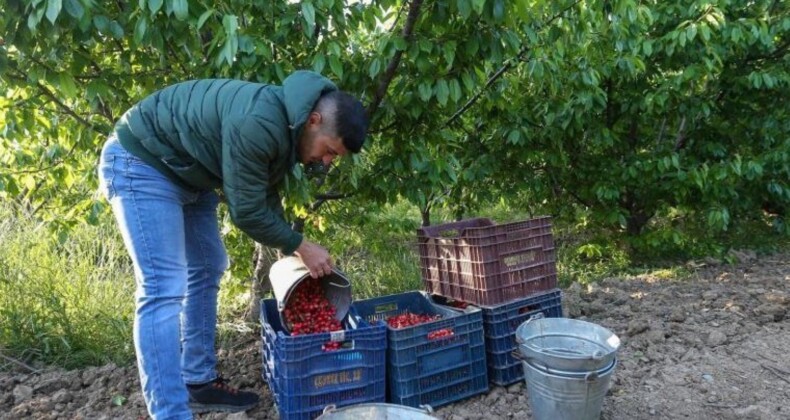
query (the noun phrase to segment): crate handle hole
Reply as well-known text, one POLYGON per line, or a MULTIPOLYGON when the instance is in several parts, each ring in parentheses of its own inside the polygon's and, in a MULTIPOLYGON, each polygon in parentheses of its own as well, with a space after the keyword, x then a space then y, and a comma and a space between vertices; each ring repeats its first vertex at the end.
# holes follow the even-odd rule
POLYGON ((536 261, 538 256, 538 252, 533 251, 526 252, 508 256, 503 259, 504 264, 509 267, 517 266, 527 264, 536 261))

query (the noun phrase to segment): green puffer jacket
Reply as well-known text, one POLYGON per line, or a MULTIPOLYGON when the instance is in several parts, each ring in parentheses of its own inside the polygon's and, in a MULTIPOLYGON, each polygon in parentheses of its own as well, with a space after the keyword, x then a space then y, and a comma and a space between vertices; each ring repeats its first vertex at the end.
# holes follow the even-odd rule
POLYGON ((233 222, 256 241, 290 254, 301 244, 302 236, 291 229, 284 219, 278 187, 297 161, 297 142, 309 114, 322 93, 338 89, 332 82, 316 73, 298 70, 285 80, 282 87, 227 79, 212 79, 183 82, 163 89, 147 97, 124 114, 114 129, 120 142, 128 151, 157 169, 181 186, 193 190, 223 189, 233 222))

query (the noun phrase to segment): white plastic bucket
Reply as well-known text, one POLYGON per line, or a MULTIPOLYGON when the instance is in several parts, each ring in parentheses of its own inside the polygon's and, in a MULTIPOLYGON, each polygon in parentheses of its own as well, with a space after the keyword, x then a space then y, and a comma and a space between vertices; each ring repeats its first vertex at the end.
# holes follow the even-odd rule
MULTIPOLYGON (((283 327, 288 331, 289 327, 285 320, 283 312, 292 293, 302 281, 310 278, 310 272, 298 256, 289 256, 279 260, 272 265, 269 275, 283 327)), ((327 299, 336 309, 335 319, 342 322, 349 310, 352 302, 351 283, 344 273, 334 267, 332 273, 319 278, 322 288, 327 299)))

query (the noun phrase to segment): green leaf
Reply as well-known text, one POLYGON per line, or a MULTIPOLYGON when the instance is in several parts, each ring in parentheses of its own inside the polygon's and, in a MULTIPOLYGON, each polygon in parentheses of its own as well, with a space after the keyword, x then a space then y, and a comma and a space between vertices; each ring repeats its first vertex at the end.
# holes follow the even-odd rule
POLYGON ((706 42, 710 40, 711 31, 709 27, 706 23, 705 24, 704 22, 700 24, 700 29, 701 35, 704 41, 706 41, 706 42))
POLYGON ((400 36, 397 36, 392 38, 392 42, 395 47, 398 51, 403 51, 407 49, 407 44, 404 38, 400 36))
POLYGON ((140 17, 135 27, 134 36, 134 40, 136 44, 140 45, 142 42, 145 36, 147 28, 147 21, 144 17, 140 17))
POLYGON ((213 9, 209 9, 202 13, 197 22, 197 29, 200 30, 205 23, 209 18, 215 14, 215 10, 213 9))
POLYGON ((436 97, 438 101, 442 106, 446 105, 449 95, 449 88, 447 82, 443 79, 437 82, 435 88, 436 92, 436 97))
POLYGON ((475 84, 470 73, 466 72, 462 74, 462 81, 464 85, 465 88, 470 92, 474 92, 475 88, 475 84))
POLYGON ((479 15, 483 13, 484 8, 486 1, 487 0, 472 0, 472 5, 474 9, 475 13, 479 15))
POLYGON ((470 0, 457 0, 457 5, 459 13, 463 19, 467 19, 470 17, 472 10, 471 3, 470 5, 470 0))
POLYGON ((112 404, 119 407, 124 405, 127 402, 127 398, 121 395, 114 395, 111 400, 112 404))
POLYGON ((121 25, 116 21, 111 21, 109 25, 109 30, 111 34, 114 39, 122 39, 124 36, 124 31, 121 25))
POLYGON ((301 8, 302 14, 308 26, 308 30, 311 35, 315 26, 315 8, 311 1, 302 1, 301 4, 301 8))
POLYGON ((223 18, 223 26, 225 30, 226 35, 230 38, 230 37, 234 37, 237 35, 238 25, 238 19, 236 15, 224 15, 223 18))
POLYGON ((334 55, 329 57, 329 60, 330 68, 334 74, 338 76, 338 78, 342 79, 343 77, 343 67, 338 57, 334 55))
POLYGON ((314 71, 318 73, 322 73, 325 67, 326 63, 326 59, 324 54, 319 53, 314 56, 312 66, 314 71))
POLYGON ((740 40, 742 35, 742 33, 739 27, 735 26, 732 30, 730 34, 730 35, 732 42, 737 44, 740 40))
POLYGON ((515 145, 519 143, 521 138, 521 134, 520 130, 515 130, 515 129, 510 131, 507 137, 507 143, 513 145, 515 145))
POLYGON ((147 3, 151 16, 155 15, 161 8, 163 4, 163 0, 148 0, 147 3))
POLYGON ((376 77, 379 73, 381 65, 381 62, 379 58, 375 58, 371 63, 370 67, 369 68, 369 75, 371 79, 375 79, 376 77))
POLYGON ((65 8, 68 14, 77 19, 81 19, 84 13, 84 9, 81 3, 77 0, 66 0, 65 4, 65 8))
POLYGON ((649 41, 645 41, 642 45, 642 49, 643 51, 646 56, 650 56, 652 54, 653 48, 653 42, 648 40, 649 41))
POLYGON ((505 0, 494 0, 493 12, 493 16, 495 21, 500 21, 504 18, 505 10, 505 0))
POLYGON ((426 73, 430 71, 432 68, 432 62, 426 56, 422 55, 417 59, 416 63, 418 70, 422 73, 426 73))
POLYGON ((686 33, 686 35, 689 41, 693 41, 696 36, 697 32, 697 28, 696 25, 691 25, 687 28, 686 33))
POLYGON ((38 24, 40 20, 40 16, 39 18, 36 13, 31 13, 28 17, 27 21, 27 25, 31 32, 36 33, 36 29, 38 24))
POLYGON ((188 0, 173 0, 173 10, 175 15, 178 20, 184 20, 188 18, 188 0))
POLYGON ((422 39, 418 41, 418 45, 419 45, 421 51, 428 53, 430 53, 431 52, 433 48, 433 44, 427 40, 422 39))
POLYGON ((422 81, 418 87, 418 91, 420 98, 423 102, 428 102, 431 98, 433 91, 430 82, 426 81, 422 81))
POLYGON ((103 15, 98 15, 93 18, 93 23, 97 30, 103 33, 107 33, 109 29, 109 24, 110 22, 108 17, 103 15))
POLYGON ((450 98, 451 98, 453 102, 457 102, 461 99, 462 93, 461 89, 460 84, 457 79, 453 79, 449 82, 450 92, 450 98))
POLYGON ((47 19, 53 24, 54 24, 62 8, 62 0, 47 0, 47 4, 46 15, 47 19))
POLYGON ((478 52, 479 48, 479 43, 477 37, 470 37, 465 43, 465 50, 466 54, 470 56, 474 56, 478 52))
POLYGON ((448 42, 446 42, 443 48, 444 58, 448 65, 448 67, 452 67, 455 58, 456 48, 456 44, 453 40, 448 42))

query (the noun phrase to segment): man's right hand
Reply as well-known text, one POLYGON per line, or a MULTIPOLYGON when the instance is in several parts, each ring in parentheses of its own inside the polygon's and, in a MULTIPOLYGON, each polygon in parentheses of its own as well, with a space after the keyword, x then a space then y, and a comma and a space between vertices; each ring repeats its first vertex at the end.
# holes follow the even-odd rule
POLYGON ((312 278, 318 278, 330 274, 333 266, 333 263, 331 257, 325 248, 317 244, 304 239, 294 253, 299 256, 309 271, 312 278))

